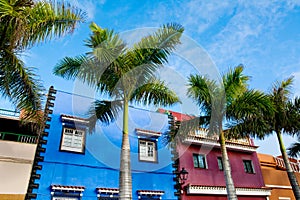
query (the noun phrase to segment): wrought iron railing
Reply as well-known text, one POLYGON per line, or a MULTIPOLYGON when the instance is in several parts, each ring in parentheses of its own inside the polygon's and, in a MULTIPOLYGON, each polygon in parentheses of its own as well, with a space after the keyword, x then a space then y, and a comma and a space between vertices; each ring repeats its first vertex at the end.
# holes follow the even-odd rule
POLYGON ((12 133, 8 132, 0 132, 0 140, 5 140, 14 141, 18 142, 25 143, 35 144, 37 141, 37 136, 32 136, 21 134, 12 133))

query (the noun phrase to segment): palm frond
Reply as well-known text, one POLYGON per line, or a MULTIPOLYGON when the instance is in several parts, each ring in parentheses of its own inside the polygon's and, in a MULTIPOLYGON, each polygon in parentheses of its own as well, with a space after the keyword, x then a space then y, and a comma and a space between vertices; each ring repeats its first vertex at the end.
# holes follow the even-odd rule
POLYGON ((287 148, 287 152, 289 156, 297 158, 300 154, 300 144, 299 142, 295 142, 294 144, 293 142, 289 148, 287 148))
POLYGON ((291 90, 293 82, 293 77, 290 77, 282 81, 276 81, 273 85, 271 93, 274 98, 276 98, 277 102, 279 99, 280 97, 281 101, 287 101, 289 97, 290 93, 291 95, 291 90))
POLYGON ((227 112, 226 117, 229 121, 230 120, 245 118, 251 118, 263 113, 267 114, 271 116, 273 115, 274 109, 271 101, 269 97, 262 92, 255 90, 247 90, 234 99, 232 101, 227 107, 227 112))
POLYGON ((78 23, 84 22, 85 18, 85 13, 76 7, 72 6, 68 3, 63 2, 59 3, 55 2, 50 2, 40 1, 35 3, 34 3, 32 7, 28 7, 29 11, 24 11, 26 23, 26 34, 23 33, 22 42, 21 44, 26 47, 35 45, 37 43, 43 42, 54 37, 60 37, 66 34, 74 31, 75 27, 78 23))
POLYGON ((145 84, 137 88, 133 93, 130 100, 132 102, 140 102, 144 104, 145 105, 149 104, 166 106, 168 105, 172 105, 181 101, 179 99, 178 97, 175 92, 174 92, 167 87, 163 81, 156 80, 152 80, 152 81, 145 84))
POLYGON ((12 1, 0 0, 0 23, 1 21, 0 30, 0 45, 1 49, 6 43, 11 49, 15 49, 22 51, 38 43, 47 41, 53 38, 62 36, 73 31, 76 25, 84 21, 85 15, 81 10, 74 7, 67 3, 61 2, 63 3, 40 1, 34 2, 30 0, 22 1, 12 1))
POLYGON ((243 65, 239 65, 233 69, 230 69, 228 73, 226 73, 223 77, 223 81, 224 87, 226 94, 227 102, 232 102, 230 101, 237 97, 236 96, 242 93, 247 90, 248 85, 247 84, 248 79, 249 81, 249 76, 245 76, 243 73, 244 68, 243 65))
POLYGON ((268 120, 264 119, 263 115, 260 117, 256 116, 255 118, 250 118, 232 121, 226 123, 225 126, 227 128, 224 132, 227 139, 237 139, 249 137, 249 136, 260 139, 263 139, 267 136, 273 133, 272 130, 272 126, 268 120))
POLYGON ((296 135, 294 134, 300 135, 300 98, 298 97, 296 97, 296 98, 287 102, 286 109, 287 121, 285 121, 284 130, 284 132, 288 133, 293 136, 296 135))
POLYGON ((0 58, 0 89, 4 97, 8 97, 15 105, 16 103, 18 109, 24 109, 28 113, 28 117, 32 115, 30 113, 41 110, 41 101, 43 88, 39 80, 34 72, 34 69, 30 68, 25 68, 23 63, 13 52, 7 51, 2 51, 0 58))
POLYGON ((210 80, 207 78, 203 76, 197 75, 190 75, 189 79, 188 77, 189 86, 187 94, 190 98, 194 99, 204 113, 209 114, 211 113, 212 105, 212 96, 216 86, 215 82, 210 80))
POLYGON ((180 44, 180 38, 184 30, 184 29, 181 25, 174 23, 170 23, 172 24, 167 24, 158 29, 155 33, 145 37, 141 39, 141 41, 135 44, 132 49, 129 50, 125 56, 127 62, 127 66, 129 66, 129 70, 135 67, 144 66, 144 72, 145 76, 152 77, 154 72, 163 64, 167 62, 168 55, 172 53, 177 45, 180 44))
POLYGON ((271 118, 274 114, 274 110, 273 105, 268 95, 256 90, 248 90, 241 94, 235 99, 232 102, 227 108, 226 117, 227 121, 226 125, 227 131, 226 130, 227 137, 232 138, 238 138, 250 136, 257 137, 263 139, 267 135, 272 133, 272 127, 271 118), (267 119, 268 116, 271 117, 267 119))
POLYGON ((118 115, 119 112, 122 108, 122 101, 118 100, 113 101, 101 100, 103 101, 98 100, 94 102, 89 111, 89 128, 91 133, 94 130, 97 119, 98 120, 105 124, 108 124, 114 121, 118 115))
POLYGON ((82 68, 83 64, 87 59, 87 57, 83 55, 82 56, 78 56, 73 58, 71 57, 66 57, 59 61, 59 63, 54 67, 53 72, 56 75, 69 80, 70 79, 75 79, 79 73, 82 68))

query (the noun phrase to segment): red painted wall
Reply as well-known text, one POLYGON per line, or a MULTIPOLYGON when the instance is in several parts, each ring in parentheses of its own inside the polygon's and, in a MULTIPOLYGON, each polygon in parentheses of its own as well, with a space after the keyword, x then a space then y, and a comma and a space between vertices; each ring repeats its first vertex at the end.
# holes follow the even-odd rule
MULTIPOLYGON (((177 149, 180 157, 180 170, 183 166, 189 173, 189 176, 187 182, 186 180, 185 185, 189 184, 194 185, 219 186, 225 186, 224 171, 219 170, 217 161, 217 157, 221 157, 221 152, 219 148, 214 148, 205 146, 195 145, 189 145, 181 144, 183 145, 178 145, 177 149), (207 162, 208 169, 204 169, 194 168, 193 159, 193 154, 205 154, 207 162)), ((237 151, 228 150, 228 154, 231 166, 233 180, 236 187, 259 188, 264 187, 264 183, 262 175, 260 166, 256 152, 253 153, 237 151), (253 174, 246 173, 244 170, 243 160, 252 160, 253 165, 255 173, 253 174)), ((210 196, 202 197, 198 196, 187 196, 182 199, 222 199, 226 199, 226 197, 214 197, 210 196)), ((248 198, 242 197, 238 199, 255 199, 254 197, 248 198)), ((266 199, 264 198, 256 198, 259 199, 266 199)))

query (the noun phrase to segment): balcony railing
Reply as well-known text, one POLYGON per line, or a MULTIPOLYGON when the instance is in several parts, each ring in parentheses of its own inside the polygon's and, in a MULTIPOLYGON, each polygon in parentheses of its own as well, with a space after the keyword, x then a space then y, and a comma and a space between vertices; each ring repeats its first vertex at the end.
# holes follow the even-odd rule
MULTIPOLYGON (((208 136, 208 130, 206 129, 199 129, 193 133, 188 134, 191 136, 193 136, 197 138, 203 138, 211 140, 215 140, 218 141, 219 139, 219 135, 214 135, 208 136)), ((245 145, 252 145, 252 143, 250 139, 248 138, 243 138, 239 139, 234 139, 228 140, 225 142, 238 144, 245 145)))
POLYGON ((0 140, 4 140, 13 141, 24 143, 36 144, 37 140, 37 136, 32 136, 20 134, 13 133, 7 132, 0 132, 0 140))
MULTIPOLYGON (((275 157, 275 161, 277 166, 282 169, 286 169, 286 167, 283 159, 281 158, 275 157)), ((300 172, 300 163, 291 162, 290 160, 290 163, 291 167, 294 172, 300 172)))
MULTIPOLYGON (((214 146, 219 147, 220 145, 218 139, 219 141, 219 136, 217 135, 208 135, 208 130, 206 129, 200 129, 194 132, 190 132, 186 138, 183 140, 186 142, 196 144, 202 144, 214 146)), ((247 138, 241 138, 243 139, 227 140, 226 143, 227 148, 245 151, 248 151, 252 152, 256 151, 257 147, 258 146, 254 146, 251 139, 247 138)))
POLYGON ((6 116, 15 117, 19 117, 20 116, 20 112, 16 111, 8 110, 4 109, 0 109, 0 116, 6 116))

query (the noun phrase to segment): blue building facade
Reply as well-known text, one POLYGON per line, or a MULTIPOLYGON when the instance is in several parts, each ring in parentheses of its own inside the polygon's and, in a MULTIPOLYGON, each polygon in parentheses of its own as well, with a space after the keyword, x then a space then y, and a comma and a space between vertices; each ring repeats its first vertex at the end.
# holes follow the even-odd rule
MULTIPOLYGON (((87 114, 91 105, 94 100, 89 98, 60 91, 56 91, 51 87, 48 97, 45 113, 46 122, 45 133, 41 135, 40 140, 35 159, 32 173, 27 195, 27 199, 51 200, 118 199, 119 172, 122 129, 122 112, 115 122, 108 125, 97 123, 94 131, 90 134, 88 128, 87 114)), ((172 161, 172 156, 170 150, 165 143, 162 135, 168 128, 168 116, 160 113, 131 107, 129 110, 129 127, 131 155, 132 183, 133 199, 178 199, 174 194, 174 187, 172 161)))

